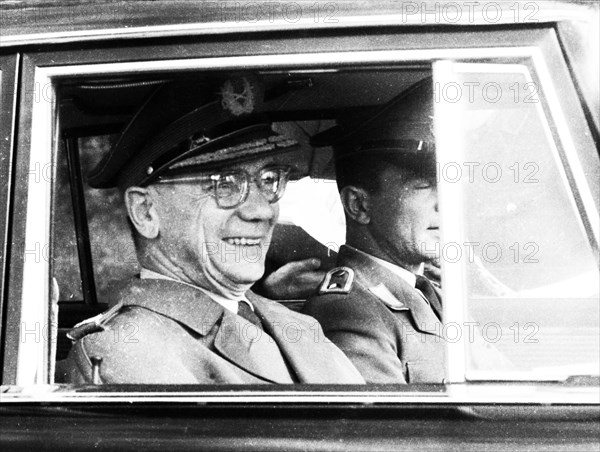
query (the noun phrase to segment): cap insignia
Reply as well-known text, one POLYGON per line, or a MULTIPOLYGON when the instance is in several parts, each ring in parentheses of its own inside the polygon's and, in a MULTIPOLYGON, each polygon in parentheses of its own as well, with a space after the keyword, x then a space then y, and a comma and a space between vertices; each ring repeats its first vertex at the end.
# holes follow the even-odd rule
POLYGON ((223 148, 207 153, 193 156, 169 166, 170 170, 201 165, 203 164, 233 159, 250 155, 257 155, 266 152, 292 147, 298 144, 296 140, 289 139, 282 136, 275 135, 267 138, 262 138, 223 148))
POLYGON ((253 112, 256 106, 256 101, 257 91, 255 86, 245 77, 229 80, 227 80, 223 85, 220 92, 221 98, 221 102, 223 109, 235 116, 239 116, 243 114, 248 114, 253 112))

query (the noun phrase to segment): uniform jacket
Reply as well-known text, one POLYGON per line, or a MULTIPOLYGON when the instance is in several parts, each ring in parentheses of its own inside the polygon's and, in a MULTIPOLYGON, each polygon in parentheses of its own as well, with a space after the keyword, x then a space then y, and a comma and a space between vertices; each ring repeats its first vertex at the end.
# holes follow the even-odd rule
POLYGON ((327 335, 350 359, 368 383, 442 383, 445 376, 445 342, 442 338, 443 328, 431 307, 418 291, 392 272, 365 255, 347 247, 342 247, 336 263, 340 266, 347 267, 354 271, 354 279, 350 288, 343 293, 330 293, 324 288, 325 293, 312 296, 301 311, 318 319, 327 335))
POLYGON ((264 331, 223 307, 195 288, 175 281, 135 278, 118 295, 118 304, 98 319, 74 329, 70 334, 77 339, 64 366, 66 382, 78 383, 242 384, 259 383, 365 383, 359 373, 339 349, 326 339, 320 326, 314 319, 289 310, 277 303, 250 293, 247 294, 263 324, 264 331), (99 357, 102 362, 94 368, 91 362, 98 362, 99 357), (95 331, 87 335, 82 330, 95 331))

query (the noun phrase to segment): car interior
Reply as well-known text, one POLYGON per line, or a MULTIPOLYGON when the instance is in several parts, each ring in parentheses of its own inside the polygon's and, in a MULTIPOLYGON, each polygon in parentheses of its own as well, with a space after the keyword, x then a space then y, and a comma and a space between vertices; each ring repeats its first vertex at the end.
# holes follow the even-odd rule
MULTIPOLYGON (((86 184, 86 175, 110 148, 135 112, 156 86, 177 78, 177 73, 166 78, 163 74, 155 76, 66 80, 58 86, 60 138, 56 159, 56 184, 54 188, 53 207, 55 222, 52 232, 53 285, 57 299, 58 323, 56 360, 65 359, 71 346, 65 334, 77 323, 101 313, 110 307, 110 294, 121 281, 139 272, 134 248, 118 189, 93 189, 86 184)), ((321 259, 321 269, 328 270, 334 266, 336 253, 344 239, 344 218, 338 198, 330 148, 312 148, 308 142, 311 136, 335 124, 335 118, 350 112, 365 114, 384 104, 414 83, 430 75, 432 70, 425 66, 403 66, 372 69, 358 68, 352 70, 262 71, 252 73, 264 88, 264 101, 261 110, 274 124, 274 129, 298 141, 300 145, 291 163, 296 170, 281 204, 281 213, 267 256, 266 275, 289 262, 315 257, 321 259)), ((204 79, 226 79, 231 73, 210 72, 178 75, 200 81, 204 79)), ((303 300, 278 300, 296 311, 302 307, 303 300)), ((254 290, 261 293, 260 281, 254 290)))
MULTIPOLYGON (((508 66, 516 73, 504 75, 499 65, 489 65, 484 72, 465 70, 465 85, 474 76, 483 83, 498 85, 502 96, 489 100, 494 91, 482 91, 485 102, 464 102, 463 112, 469 119, 453 126, 448 115, 448 129, 461 129, 466 161, 461 167, 474 183, 465 184, 463 220, 447 210, 445 222, 464 221, 463 242, 448 242, 441 251, 444 270, 451 270, 448 263, 467 260, 468 313, 463 322, 475 320, 494 346, 505 352, 511 364, 469 362, 476 374, 488 379, 499 367, 512 379, 512 369, 546 376, 550 367, 563 373, 574 355, 584 371, 593 363, 598 344, 592 339, 598 325, 588 313, 596 310, 593 246, 574 210, 556 159, 539 105, 538 92, 523 82, 523 93, 514 92, 515 81, 523 79, 520 66, 508 66), (579 338, 565 349, 559 360, 554 353, 555 345, 568 331, 571 325, 578 325, 579 338), (571 209, 561 225, 554 226, 551 217, 546 219, 547 231, 537 229, 538 219, 556 209, 571 209), (581 250, 578 262, 564 258, 572 246, 581 250), (578 310, 564 310, 566 299, 581 306, 578 310), (567 231, 569 239, 557 245, 554 237, 567 231), (572 293, 573 280, 580 289, 572 293), (575 269, 586 269, 579 278, 575 269)), ((52 311, 58 320, 56 356, 58 363, 67 356, 71 344, 65 335, 73 326, 110 308, 110 295, 121 282, 139 271, 130 232, 118 189, 93 189, 86 184, 86 175, 109 149, 144 99, 159 85, 179 77, 195 80, 225 80, 238 72, 216 70, 136 75, 66 78, 57 83, 59 129, 52 206, 54 222, 51 232, 51 269, 54 307, 52 311)), ((289 262, 316 257, 322 261, 321 270, 333 269, 337 251, 344 242, 344 216, 336 188, 331 148, 310 146, 310 137, 333 126, 337 117, 350 114, 367 116, 416 82, 433 74, 430 64, 403 64, 391 65, 251 71, 244 73, 260 81, 265 98, 259 110, 274 124, 273 128, 301 143, 293 158, 294 175, 280 204, 281 212, 267 257, 265 276, 289 262)), ((438 177, 448 194, 455 185, 457 162, 439 154, 438 177)), ((295 310, 302 308, 303 299, 277 300, 295 310)), ((450 93, 439 89, 434 95, 451 97, 450 93)), ((260 281, 253 289, 260 294, 264 290, 260 281)))

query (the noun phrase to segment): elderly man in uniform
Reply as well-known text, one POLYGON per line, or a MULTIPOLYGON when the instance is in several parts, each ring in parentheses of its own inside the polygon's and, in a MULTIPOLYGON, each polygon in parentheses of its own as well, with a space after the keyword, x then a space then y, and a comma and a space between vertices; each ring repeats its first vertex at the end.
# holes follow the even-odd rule
POLYGON ((441 383, 445 377, 444 341, 441 336, 441 296, 435 285, 423 275, 423 264, 436 261, 435 249, 440 239, 435 166, 434 139, 432 133, 433 98, 431 80, 425 79, 408 89, 377 112, 367 117, 339 119, 339 125, 314 137, 315 145, 332 144, 334 149, 337 182, 346 218, 346 245, 341 248, 336 267, 328 273, 315 296, 309 299, 302 312, 319 319, 327 336, 345 352, 369 383, 441 383))
POLYGON ((326 339, 318 323, 312 319, 252 293, 249 288, 263 275, 265 256, 278 215, 278 201, 283 194, 291 169, 286 163, 286 153, 295 151, 296 143, 274 132, 270 124, 255 113, 261 98, 259 87, 250 78, 226 80, 220 88, 196 81, 166 83, 158 88, 132 119, 115 146, 89 176, 89 184, 96 188, 120 187, 132 227, 141 274, 115 293, 114 307, 99 317, 77 326, 69 335, 75 342, 67 361, 65 376, 68 382, 118 383, 237 384, 265 383, 364 383, 362 377, 340 350, 326 339))

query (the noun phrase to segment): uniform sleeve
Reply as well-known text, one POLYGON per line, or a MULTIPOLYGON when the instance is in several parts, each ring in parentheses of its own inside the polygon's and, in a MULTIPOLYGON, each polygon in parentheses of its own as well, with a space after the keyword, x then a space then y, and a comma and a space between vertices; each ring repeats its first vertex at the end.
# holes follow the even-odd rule
POLYGON ((103 331, 87 335, 75 342, 67 360, 66 380, 70 383, 93 383, 92 368, 92 357, 101 358, 99 373, 100 384, 174 384, 211 383, 208 372, 206 381, 201 380, 202 375, 194 375, 188 364, 181 356, 182 348, 177 346, 177 341, 169 327, 175 323, 139 309, 121 314, 106 324, 103 331))
POLYGON ((165 384, 176 383, 181 384, 202 383, 172 354, 164 353, 160 344, 152 344, 147 341, 143 341, 127 343, 114 343, 109 334, 98 334, 88 336, 78 341, 73 347, 67 360, 67 382, 93 384, 91 356, 97 356, 103 359, 99 370, 100 384, 165 384))

